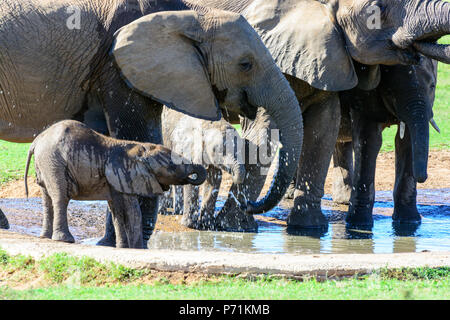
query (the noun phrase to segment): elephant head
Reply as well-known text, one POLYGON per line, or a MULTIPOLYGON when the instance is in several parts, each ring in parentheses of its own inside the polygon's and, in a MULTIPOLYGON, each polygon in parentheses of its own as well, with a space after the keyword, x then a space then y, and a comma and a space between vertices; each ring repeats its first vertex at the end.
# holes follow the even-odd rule
POLYGON ((300 156, 303 133, 302 118, 298 102, 286 79, 276 65, 271 55, 257 34, 242 16, 234 13, 210 9, 201 11, 161 12, 147 15, 123 27, 116 32, 112 53, 118 67, 129 85, 143 94, 172 108, 192 116, 208 120, 219 120, 222 112, 232 111, 253 119, 259 106, 265 108, 279 128, 281 147, 279 154, 281 166, 274 178, 272 188, 264 199, 249 206, 251 212, 256 213, 268 211, 280 201, 294 174, 300 156))
MULTIPOLYGON (((328 0, 321 1, 307 0, 253 0, 241 5, 243 15, 258 32, 283 72, 305 81, 315 88, 332 91, 348 90, 356 86, 359 82, 364 81, 355 69, 353 60, 365 65, 417 64, 419 60, 419 53, 446 63, 450 63, 450 51, 447 46, 434 43, 442 36, 450 33, 450 2, 435 0, 328 0)), ((376 75, 376 70, 371 71, 363 74, 376 75)), ((202 4, 210 0, 196 0, 202 4)), ((362 87, 374 87, 363 83, 362 87)))
POLYGON ((203 162, 209 164, 213 165, 230 174, 234 184, 242 184, 246 174, 244 154, 245 150, 245 143, 238 133, 229 123, 224 120, 216 122, 207 121, 202 124, 203 145, 203 162))
POLYGON ((381 67, 382 79, 379 89, 383 92, 382 98, 386 106, 393 115, 400 121, 399 134, 402 139, 405 132, 405 125, 410 135, 412 146, 413 173, 415 179, 419 182, 424 182, 427 178, 427 168, 429 141, 429 122, 434 125, 432 108, 434 103, 436 80, 437 82, 437 62, 431 59, 426 58, 422 58, 420 65, 408 66, 397 65, 395 66, 385 66, 381 67))
POLYGON ((163 194, 163 192, 169 190, 169 185, 180 185, 189 184, 198 185, 204 182, 206 178, 206 171, 201 165, 194 165, 185 159, 181 159, 179 155, 174 154, 171 150, 159 145, 148 143, 132 143, 124 146, 122 145, 112 147, 106 163, 105 172, 106 177, 109 183, 117 190, 124 193, 143 196, 148 196, 158 194, 163 194))

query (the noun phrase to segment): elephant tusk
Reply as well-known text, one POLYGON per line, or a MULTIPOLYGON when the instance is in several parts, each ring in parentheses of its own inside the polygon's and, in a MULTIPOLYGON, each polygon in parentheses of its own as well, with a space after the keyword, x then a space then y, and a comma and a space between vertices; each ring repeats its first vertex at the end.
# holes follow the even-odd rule
POLYGON ((401 121, 400 124, 399 130, 400 139, 403 139, 404 138, 405 128, 405 123, 401 121))
POLYGON ((435 130, 440 134, 440 130, 437 124, 434 120, 435 119, 431 118, 430 123, 435 130))

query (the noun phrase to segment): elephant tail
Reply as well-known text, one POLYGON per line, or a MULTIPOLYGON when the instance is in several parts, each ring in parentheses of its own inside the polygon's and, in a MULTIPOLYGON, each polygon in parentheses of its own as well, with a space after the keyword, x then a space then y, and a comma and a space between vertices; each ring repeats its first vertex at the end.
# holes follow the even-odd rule
POLYGON ((27 158, 25 172, 24 177, 24 181, 26 198, 28 199, 29 194, 28 190, 27 179, 29 168, 30 162, 32 157, 34 153, 35 146, 35 142, 33 142, 30 147, 27 158))

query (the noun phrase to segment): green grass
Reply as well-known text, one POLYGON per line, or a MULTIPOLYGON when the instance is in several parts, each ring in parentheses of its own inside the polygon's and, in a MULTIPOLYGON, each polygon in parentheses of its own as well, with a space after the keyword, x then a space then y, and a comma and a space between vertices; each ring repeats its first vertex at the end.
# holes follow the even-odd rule
MULTIPOLYGON (((13 180, 22 179, 25 171, 25 167, 28 151, 30 144, 25 144, 13 143, 0 140, 0 184, 13 180)), ((34 175, 34 166, 33 161, 30 167, 29 175, 34 175)))
POLYGON ((0 299, 30 299, 85 300, 138 300, 142 299, 155 300, 195 300, 199 299, 222 300, 245 300, 249 299, 280 300, 366 300, 380 299, 387 300, 415 299, 441 300, 450 298, 449 291, 449 280, 437 281, 430 281, 424 280, 407 282, 398 280, 378 280, 375 275, 374 279, 360 280, 353 279, 349 280, 318 282, 313 280, 302 282, 284 280, 268 280, 248 281, 240 279, 235 280, 231 279, 216 283, 207 283, 192 285, 173 285, 169 284, 155 285, 116 285, 108 287, 75 287, 66 285, 55 287, 24 290, 16 290, 0 287, 0 299))
POLYGON ((26 256, 10 256, 0 248, 0 299, 200 299, 331 299, 335 300, 352 299, 450 299, 450 268, 381 269, 371 274, 343 280, 334 280, 318 281, 314 278, 309 278, 302 281, 277 278, 268 276, 246 279, 229 276, 216 277, 212 280, 204 280, 187 284, 171 284, 169 280, 161 278, 151 284, 143 284, 140 280, 152 272, 144 269, 137 270, 114 264, 101 264, 91 258, 75 258, 63 253, 53 255, 38 261, 26 256), (27 281, 33 281, 37 278, 46 280, 46 285, 32 289, 18 290, 9 284, 16 283, 23 285, 27 281))

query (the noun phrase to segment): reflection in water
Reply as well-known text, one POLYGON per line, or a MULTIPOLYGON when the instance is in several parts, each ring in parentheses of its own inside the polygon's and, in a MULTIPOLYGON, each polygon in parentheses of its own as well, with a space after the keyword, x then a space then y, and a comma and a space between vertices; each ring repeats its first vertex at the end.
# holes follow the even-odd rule
POLYGON ((290 235, 301 236, 306 236, 319 239, 326 235, 328 231, 328 226, 320 228, 304 228, 294 227, 288 226, 286 229, 286 233, 290 235))
MULTIPOLYGON (((325 253, 375 253, 414 252, 424 250, 450 250, 450 199, 443 197, 435 198, 437 206, 429 195, 422 202, 419 209, 424 218, 421 224, 393 224, 391 217, 393 204, 388 192, 382 193, 377 196, 374 212, 374 227, 366 230, 347 227, 345 221, 345 209, 336 210, 326 198, 323 204, 324 212, 329 220, 329 227, 324 229, 310 229, 288 228, 282 225, 268 222, 260 223, 259 233, 200 232, 174 233, 159 232, 154 235, 150 242, 150 248, 159 248, 212 250, 242 252, 281 253, 306 254, 325 253)), ((280 206, 263 216, 285 220, 289 212, 289 207, 280 206)))
POLYGON ((414 237, 421 223, 401 223, 393 222, 392 225, 393 230, 395 236, 406 237, 414 237))
POLYGON ((332 236, 330 252, 337 253, 347 253, 351 252, 358 253, 373 253, 374 249, 374 242, 372 239, 373 233, 369 230, 364 230, 352 229, 347 227, 345 221, 341 221, 332 224, 332 236))
POLYGON ((413 252, 417 251, 416 248, 416 238, 414 237, 395 237, 393 243, 393 251, 394 253, 413 252))

